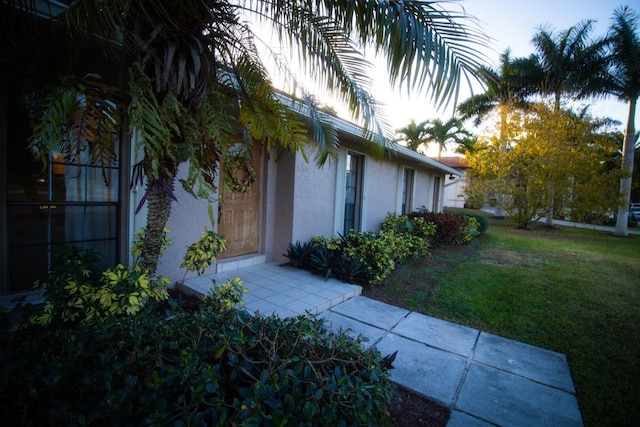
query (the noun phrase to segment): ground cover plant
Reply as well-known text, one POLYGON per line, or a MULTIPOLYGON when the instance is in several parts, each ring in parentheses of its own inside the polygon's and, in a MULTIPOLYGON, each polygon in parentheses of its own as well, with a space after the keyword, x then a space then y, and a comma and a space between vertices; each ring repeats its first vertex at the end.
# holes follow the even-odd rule
POLYGON ((640 308, 638 304, 640 289, 640 236, 621 238, 602 231, 564 227, 548 228, 539 223, 532 224, 531 230, 520 230, 505 220, 491 220, 487 234, 465 246, 450 246, 432 249, 430 258, 401 265, 387 280, 386 285, 364 290, 365 295, 416 311, 566 354, 571 368, 585 425, 634 425, 640 417, 640 308))
POLYGON ((256 316, 226 306, 226 300, 217 293, 195 307, 181 304, 175 299, 147 305, 138 315, 106 318, 99 322, 66 323, 60 327, 34 325, 4 336, 0 353, 0 407, 5 421, 12 425, 130 425, 213 426, 244 425, 248 426, 291 425, 389 425, 388 407, 393 391, 382 357, 375 349, 364 350, 360 340, 354 340, 344 333, 328 333, 321 321, 305 316, 290 319, 256 316))

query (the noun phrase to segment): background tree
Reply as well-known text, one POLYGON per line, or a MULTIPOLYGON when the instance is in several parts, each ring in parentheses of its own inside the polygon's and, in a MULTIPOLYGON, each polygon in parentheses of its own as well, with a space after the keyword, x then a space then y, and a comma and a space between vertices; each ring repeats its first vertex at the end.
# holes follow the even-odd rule
POLYGON ((404 142, 408 148, 414 151, 418 151, 418 148, 428 141, 425 138, 425 128, 428 122, 429 121, 425 121, 418 123, 416 123, 415 119, 411 119, 409 124, 402 128, 396 130, 400 140, 404 142))
POLYGON ((498 136, 480 139, 477 144, 477 151, 469 157, 470 179, 465 192, 471 196, 486 190, 486 183, 500 184, 499 190, 504 196, 505 210, 520 228, 527 228, 531 222, 544 217, 549 207, 549 197, 555 197, 576 220, 595 215, 604 216, 616 205, 611 195, 619 174, 604 167, 604 160, 617 151, 615 140, 601 130, 601 124, 588 116, 562 110, 541 103, 529 112, 517 109, 509 111, 507 125, 495 132, 511 141, 505 151, 498 136))
MULTIPOLYGON (((528 105, 527 98, 531 92, 533 83, 538 80, 539 70, 533 57, 512 59, 509 48, 500 55, 500 62, 498 68, 492 68, 484 66, 479 69, 478 75, 485 85, 486 89, 484 93, 473 95, 459 104, 457 110, 464 121, 473 118, 476 127, 488 116, 497 110, 499 123, 499 133, 498 137, 502 147, 506 147, 508 143, 506 132, 508 116, 508 112, 512 107, 524 108, 528 105), (501 129, 505 129, 504 134, 501 129)), ((495 194, 496 200, 495 217, 504 217, 500 193, 495 188, 491 193, 495 194)))
POLYGON ((452 117, 445 122, 438 118, 429 120, 424 130, 424 136, 428 142, 436 144, 438 149, 437 159, 440 160, 442 151, 446 149, 448 145, 453 144, 457 147, 464 143, 464 138, 470 137, 471 135, 464 127, 462 120, 456 117, 452 117))
MULTIPOLYGON (((538 73, 541 77, 537 90, 542 96, 551 96, 555 110, 560 110, 563 95, 580 98, 600 93, 603 85, 606 60, 604 54, 605 39, 601 38, 594 40, 590 38, 594 21, 586 20, 566 30, 557 33, 547 28, 542 29, 531 39, 536 51, 537 64, 541 68, 538 73)), ((546 219, 547 226, 553 226, 553 196, 551 200, 546 219)))
POLYGON ((628 212, 632 187, 634 166, 634 153, 637 146, 638 136, 635 129, 635 119, 637 102, 640 95, 640 34, 638 29, 639 21, 638 14, 628 7, 622 7, 615 10, 611 26, 608 33, 610 66, 609 67, 609 79, 605 87, 606 92, 615 96, 622 101, 629 104, 629 112, 624 137, 622 152, 622 166, 623 176, 620 181, 619 188, 620 205, 617 211, 617 219, 614 231, 615 235, 628 236, 628 212))
MULTIPOLYGON (((69 43, 91 36, 97 52, 122 66, 130 97, 123 100, 132 130, 142 137, 136 147, 142 155, 138 170, 146 180, 148 212, 141 264, 153 272, 157 264, 165 225, 169 216, 178 165, 187 161, 190 169, 183 186, 194 195, 204 197, 213 194, 218 161, 222 158, 250 162, 248 145, 259 140, 272 150, 301 150, 308 139, 301 122, 277 97, 258 51, 251 22, 271 26, 275 41, 289 48, 308 76, 324 84, 330 93, 349 106, 354 118, 370 131, 371 141, 381 154, 385 143, 380 125, 376 119, 377 103, 368 92, 371 65, 363 56, 363 48, 372 46, 375 52, 386 57, 391 84, 429 92, 434 102, 442 105, 455 97, 461 83, 479 68, 483 58, 473 46, 484 44, 485 38, 463 11, 447 10, 438 2, 408 1, 345 1, 329 0, 321 2, 198 0, 175 1, 171 0, 88 0, 74 3, 56 19, 70 34, 69 43), (231 136, 239 133, 247 136, 239 144, 231 136)), ((300 100, 309 107, 313 137, 317 144, 316 160, 322 162, 337 152, 337 135, 309 95, 300 100)), ((34 137, 34 147, 46 150, 49 142, 43 134, 34 137)), ((98 143, 88 132, 81 144, 91 146, 98 143)), ((15 25, 4 13, 3 26, 15 25)), ((279 61, 280 69, 288 76, 286 63, 279 61)), ((20 7, 26 10, 34 4, 26 1, 20 7)), ((13 39, 17 46, 27 41, 13 39)), ((12 50, 20 56, 20 48, 12 50)))

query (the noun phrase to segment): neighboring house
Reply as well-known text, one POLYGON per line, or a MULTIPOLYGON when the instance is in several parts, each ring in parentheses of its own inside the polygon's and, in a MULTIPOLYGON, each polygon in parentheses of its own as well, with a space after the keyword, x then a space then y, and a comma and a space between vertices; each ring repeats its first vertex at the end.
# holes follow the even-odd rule
MULTIPOLYGON (((319 167, 312 161, 306 162, 301 153, 284 154, 278 159, 268 155, 260 144, 254 144, 252 153, 257 180, 245 193, 222 192, 215 207, 217 231, 228 240, 229 249, 221 254, 219 263, 208 272, 266 261, 284 261, 289 242, 306 241, 315 235, 333 235, 353 229, 357 231, 377 231, 387 212, 404 213, 423 206, 430 211, 441 211, 445 201, 444 190, 448 176, 461 176, 457 170, 390 142, 383 159, 376 159, 364 143, 361 128, 339 118, 334 118, 341 145, 338 158, 319 167)), ((145 226, 147 212, 134 213, 146 189, 131 185, 134 143, 130 135, 121 134, 117 162, 104 171, 88 162, 86 156, 79 156, 74 163, 57 163, 54 155, 45 169, 27 148, 30 129, 36 118, 28 98, 36 93, 22 75, 0 67, 0 295, 12 295, 29 291, 36 279, 44 276, 52 263, 50 248, 57 245, 67 244, 96 249, 104 256, 104 266, 132 262, 129 254, 135 231, 145 226)), ((200 237, 204 226, 210 225, 207 201, 194 199, 178 186, 167 228, 173 241, 161 258, 157 273, 177 281, 182 279, 185 271, 179 267, 186 249, 200 237)), ((84 63, 94 67, 102 60, 92 56, 89 48, 84 63)), ((107 75, 115 65, 102 62, 99 68, 107 75)), ((178 178, 185 176, 186 168, 182 164, 178 178)))
POLYGON ((460 174, 452 174, 447 176, 444 186, 444 207, 461 208, 465 207, 466 201, 464 195, 464 191, 466 171, 469 167, 465 158, 457 156, 450 156, 446 157, 441 157, 439 161, 445 165, 456 170, 460 174))

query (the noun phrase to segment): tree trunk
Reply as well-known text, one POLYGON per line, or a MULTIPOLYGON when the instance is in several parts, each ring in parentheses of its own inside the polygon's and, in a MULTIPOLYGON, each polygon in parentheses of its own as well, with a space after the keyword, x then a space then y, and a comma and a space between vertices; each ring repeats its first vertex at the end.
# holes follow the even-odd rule
MULTIPOLYGON (((152 276, 156 270, 162 250, 164 230, 170 216, 172 197, 157 181, 151 180, 147 180, 147 190, 149 193, 147 200, 147 221, 145 237, 142 246, 142 252, 139 262, 140 266, 149 271, 152 276)), ((163 183, 167 190, 173 193, 175 181, 175 175, 164 178, 163 183)))
POLYGON ((623 143, 622 162, 622 167, 624 176, 620 181, 620 188, 619 195, 621 204, 619 205, 614 235, 624 237, 628 236, 628 218, 631 190, 632 178, 634 161, 635 129, 636 100, 634 99, 629 101, 629 114, 623 143))
MULTIPOLYGON (((499 137, 500 141, 500 145, 501 154, 506 153, 507 149, 507 143, 505 135, 505 131, 507 124, 508 120, 507 113, 507 107, 504 105, 500 105, 500 133, 499 137)), ((495 195, 496 197, 496 207, 494 213, 494 217, 500 219, 505 217, 503 206, 502 194, 500 188, 498 188, 495 195)), ((500 186, 502 185, 500 182, 500 186)))
POLYGON ((550 227, 554 226, 553 225, 554 207, 555 198, 554 200, 554 191, 551 187, 548 191, 549 191, 549 198, 551 202, 545 217, 545 226, 550 227))

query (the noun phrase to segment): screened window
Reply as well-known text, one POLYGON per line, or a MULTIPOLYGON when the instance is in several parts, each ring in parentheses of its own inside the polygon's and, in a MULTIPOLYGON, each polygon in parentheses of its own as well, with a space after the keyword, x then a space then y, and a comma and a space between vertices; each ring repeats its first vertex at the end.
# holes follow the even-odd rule
POLYGON ((401 214, 405 214, 412 211, 413 207, 412 205, 413 195, 414 170, 405 168, 403 172, 402 198, 401 214))
POLYGON ((346 235, 350 230, 360 231, 361 227, 362 184, 363 176, 364 156, 351 153, 347 153, 346 162, 346 176, 345 199, 344 225, 343 232, 346 235))
POLYGON ((440 196, 441 178, 439 177, 434 177, 433 199, 433 205, 432 210, 433 212, 437 212, 439 211, 440 201, 440 196))
POLYGON ((7 114, 6 118, 7 134, 4 150, 6 161, 4 165, 6 200, 4 211, 7 235, 2 252, 6 257, 7 270, 0 279, 3 285, 0 293, 8 294, 31 289, 34 281, 43 277, 51 266, 51 249, 57 245, 65 244, 98 250, 102 254, 104 266, 116 264, 119 217, 119 166, 117 162, 106 169, 91 164, 87 150, 65 156, 55 153, 49 153, 49 161, 46 167, 32 155, 28 148, 28 138, 34 118, 32 109, 18 96, 9 96, 7 100, 7 114))

